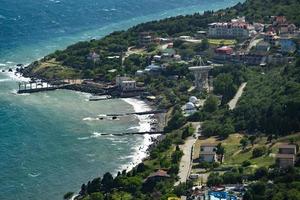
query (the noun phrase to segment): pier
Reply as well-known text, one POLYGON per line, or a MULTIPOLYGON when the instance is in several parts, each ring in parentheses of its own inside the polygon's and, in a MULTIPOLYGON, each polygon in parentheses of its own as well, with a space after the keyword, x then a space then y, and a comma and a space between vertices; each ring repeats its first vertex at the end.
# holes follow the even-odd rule
POLYGON ((118 133, 110 134, 100 134, 103 136, 111 136, 109 135, 115 136, 119 136, 134 135, 143 135, 147 134, 152 135, 160 134, 164 134, 164 131, 148 131, 146 132, 128 132, 122 133, 116 134, 118 133))
POLYGON ((152 111, 136 112, 123 113, 111 114, 105 114, 105 116, 112 117, 126 116, 129 115, 143 115, 156 114, 160 114, 164 113, 163 114, 167 112, 166 110, 152 110, 152 111))
POLYGON ((19 82, 18 85, 18 89, 17 93, 19 94, 30 93, 35 93, 39 92, 50 91, 60 89, 64 89, 65 87, 83 83, 82 82, 82 80, 76 79, 67 79, 65 80, 60 80, 49 82, 44 81, 34 82, 19 82))

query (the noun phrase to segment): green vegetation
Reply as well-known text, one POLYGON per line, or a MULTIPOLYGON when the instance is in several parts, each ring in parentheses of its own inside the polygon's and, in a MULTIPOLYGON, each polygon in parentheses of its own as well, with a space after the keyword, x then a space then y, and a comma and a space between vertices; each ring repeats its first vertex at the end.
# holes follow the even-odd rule
MULTIPOLYGON (((80 195, 84 200, 121 199, 163 199, 184 194, 189 185, 181 185, 173 187, 179 168, 179 163, 182 153, 178 147, 185 139, 193 134, 193 128, 186 123, 190 121, 203 121, 202 134, 207 137, 216 136, 215 139, 222 143, 218 148, 218 154, 226 158, 222 165, 202 163, 204 168, 229 168, 225 174, 212 173, 209 177, 207 182, 208 186, 246 181, 258 181, 252 185, 243 199, 283 199, 290 200, 299 199, 299 169, 290 169, 285 172, 279 170, 267 171, 265 167, 272 165, 275 161, 273 153, 277 152, 277 147, 272 141, 282 142, 288 140, 300 141, 300 134, 279 138, 300 131, 300 58, 295 62, 284 65, 268 66, 264 69, 256 67, 246 67, 242 65, 227 65, 215 67, 210 73, 214 78, 214 94, 199 93, 189 90, 193 84, 193 75, 187 68, 195 64, 194 56, 201 53, 208 61, 212 50, 210 46, 229 45, 237 42, 232 40, 209 40, 205 39, 199 44, 192 44, 178 40, 174 40, 174 49, 187 62, 169 62, 165 70, 160 75, 152 76, 135 77, 138 82, 143 82, 148 93, 157 97, 157 107, 170 109, 168 123, 165 129, 166 138, 150 151, 150 157, 129 172, 124 171, 113 177, 110 173, 106 173, 100 178, 96 178, 86 184, 82 185, 80 195), (206 99, 203 108, 187 118, 182 114, 181 105, 185 104, 192 95, 206 99), (248 82, 245 91, 235 110, 229 110, 227 105, 243 82, 248 82), (170 177, 164 180, 145 182, 148 176, 159 168, 167 171, 170 177), (237 131, 247 133, 243 135, 233 133, 237 131), (275 184, 268 184, 267 180, 272 180, 275 184)), ((156 44, 150 44, 146 49, 138 50, 128 56, 129 48, 138 45, 139 32, 149 31, 160 37, 176 37, 182 35, 193 35, 200 30, 206 30, 209 23, 217 21, 228 21, 237 16, 245 16, 248 21, 271 23, 270 15, 286 15, 290 21, 300 25, 300 5, 298 0, 247 0, 244 4, 240 3, 233 7, 215 12, 209 11, 187 16, 181 16, 140 24, 126 31, 115 32, 101 39, 82 42, 73 45, 62 51, 57 51, 32 64, 24 71, 25 75, 46 79, 67 78, 100 78, 105 81, 112 81, 116 75, 126 75, 134 77, 136 71, 144 68, 150 64, 153 56, 161 53, 156 44), (89 59, 89 53, 95 53, 99 59, 89 59), (108 73, 112 69, 116 69, 115 73, 108 73)), ((64 196, 65 200, 71 197, 71 192, 64 196)))
POLYGON ((210 39, 209 38, 208 43, 212 45, 223 46, 235 45, 237 42, 236 40, 232 40, 216 39, 210 39))

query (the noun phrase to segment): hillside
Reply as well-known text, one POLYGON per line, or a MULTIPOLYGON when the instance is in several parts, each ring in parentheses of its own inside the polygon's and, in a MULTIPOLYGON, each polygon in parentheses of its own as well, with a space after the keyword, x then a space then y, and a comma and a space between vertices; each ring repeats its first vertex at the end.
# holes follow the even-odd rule
MULTIPOLYGON (((28 69, 24 71, 25 75, 48 79, 57 78, 93 78, 100 74, 106 74, 108 69, 117 69, 119 73, 133 73, 129 66, 124 69, 120 68, 121 64, 121 59, 112 59, 107 57, 118 56, 123 56, 129 47, 137 45, 139 32, 149 31, 154 32, 156 36, 167 37, 185 35, 191 35, 200 30, 206 30, 208 24, 217 21, 227 21, 237 16, 246 16, 246 19, 251 22, 253 21, 270 23, 270 16, 278 15, 282 14, 287 16, 288 20, 299 25, 300 21, 298 12, 300 8, 298 0, 270 0, 266 1, 252 0, 248 0, 244 3, 233 7, 215 12, 208 11, 203 14, 198 14, 168 18, 163 20, 144 23, 136 26, 126 31, 115 32, 99 40, 86 41, 75 44, 62 51, 58 51, 45 57, 45 58, 30 65, 28 69), (100 62, 94 63, 86 58, 90 52, 96 52, 100 57, 100 62), (49 61, 54 59, 56 65, 48 64, 49 61)), ((137 67, 141 69, 148 63, 141 63, 137 67)))

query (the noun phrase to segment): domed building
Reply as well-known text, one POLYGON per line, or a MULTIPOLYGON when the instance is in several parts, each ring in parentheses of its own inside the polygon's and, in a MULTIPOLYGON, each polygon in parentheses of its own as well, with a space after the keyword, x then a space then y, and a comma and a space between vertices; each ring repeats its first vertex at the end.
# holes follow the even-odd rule
POLYGON ((190 102, 188 102, 185 106, 185 110, 195 110, 196 107, 195 107, 194 103, 190 102))
POLYGON ((189 99, 189 103, 190 101, 191 103, 196 104, 198 101, 197 97, 193 96, 192 95, 189 99))

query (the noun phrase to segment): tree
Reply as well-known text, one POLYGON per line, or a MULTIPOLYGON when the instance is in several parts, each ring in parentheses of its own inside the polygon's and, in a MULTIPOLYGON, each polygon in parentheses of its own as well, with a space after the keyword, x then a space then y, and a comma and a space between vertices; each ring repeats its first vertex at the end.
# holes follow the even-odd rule
POLYGON ((96 178, 94 179, 90 182, 88 183, 87 188, 87 193, 89 194, 97 192, 99 192, 101 187, 101 178, 96 178))
POLYGON ((104 190, 102 191, 109 192, 110 192, 111 188, 112 190, 113 184, 113 176, 108 172, 104 174, 103 177, 102 182, 101 180, 102 187, 100 188, 104 190))
POLYGON ((212 113, 213 112, 217 110, 218 106, 218 98, 216 96, 212 95, 210 95, 206 100, 204 104, 203 109, 204 111, 212 113))
POLYGON ((250 191, 246 191, 244 195, 243 196, 243 200, 253 200, 253 197, 250 191))
POLYGON ((233 125, 231 121, 227 121, 222 127, 220 131, 220 136, 225 139, 226 138, 230 135, 229 134, 235 133, 234 132, 235 130, 233 125))
POLYGON ((243 150, 245 150, 248 144, 248 142, 247 137, 246 139, 245 137, 241 139, 240 142, 241 145, 243 150))
POLYGON ((221 178, 218 173, 211 173, 208 178, 207 182, 207 186, 211 187, 212 186, 217 186, 222 184, 223 182, 222 176, 221 178))
POLYGON ((215 121, 205 121, 202 125, 202 131, 203 135, 208 137, 214 135, 216 135, 216 132, 217 134, 220 128, 219 124, 215 121))
POLYGON ((174 164, 177 164, 180 160, 183 155, 183 153, 180 149, 179 151, 174 151, 171 156, 172 160, 173 165, 174 164))
POLYGON ((194 131, 193 127, 190 125, 186 127, 185 128, 182 134, 182 139, 186 139, 188 137, 192 136, 194 131))
POLYGON ((266 152, 266 148, 264 147, 256 147, 258 148, 254 148, 252 154, 253 158, 256 158, 261 156, 265 154, 266 152))
POLYGON ((138 164, 137 169, 137 173, 141 173, 145 171, 146 169, 145 165, 142 161, 142 163, 138 164))
POLYGON ((90 196, 90 200, 104 200, 104 195, 102 193, 98 192, 94 193, 93 192, 90 196))
POLYGON ((252 146, 253 147, 255 143, 255 141, 257 137, 255 135, 251 135, 249 138, 249 140, 252 146))
POLYGON ((259 168, 256 170, 254 175, 255 179, 260 179, 267 176, 268 175, 268 171, 267 168, 263 167, 262 167, 260 168, 259 168))
POLYGON ((69 192, 67 193, 63 196, 64 200, 69 200, 74 194, 74 192, 69 192))
POLYGON ((224 74, 220 74, 215 78, 213 83, 214 87, 214 93, 217 94, 223 95, 222 104, 224 104, 228 102, 235 94, 236 88, 237 88, 233 81, 233 76, 230 74, 226 74, 222 73, 224 74))
POLYGON ((215 152, 219 155, 221 155, 221 163, 223 163, 223 159, 225 152, 225 148, 223 147, 221 143, 220 142, 217 146, 217 151, 215 152))

